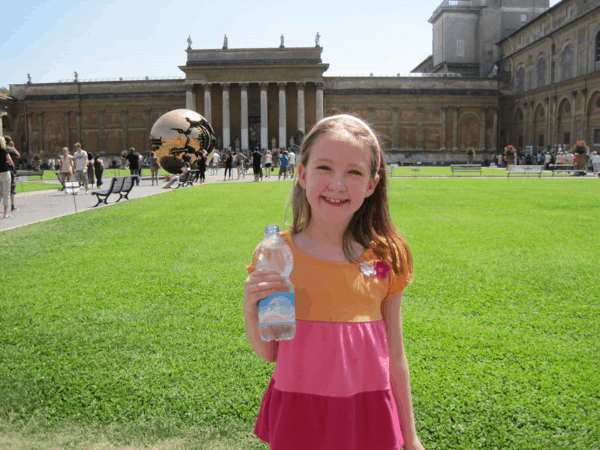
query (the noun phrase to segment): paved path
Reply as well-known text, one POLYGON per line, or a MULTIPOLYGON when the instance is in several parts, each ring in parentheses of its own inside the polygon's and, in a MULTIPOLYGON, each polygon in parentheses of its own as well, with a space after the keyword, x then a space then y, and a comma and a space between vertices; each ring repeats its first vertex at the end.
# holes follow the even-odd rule
MULTIPOLYGON (((11 218, 4 219, 0 213, 0 232, 14 228, 71 214, 75 214, 75 203, 78 213, 93 210, 98 198, 90 193, 93 189, 89 190, 90 194, 86 195, 84 187, 75 197, 59 190, 60 184, 56 181, 46 181, 50 184, 56 185, 57 189, 24 193, 17 193, 15 200, 17 211, 10 212, 11 218)), ((165 182, 162 177, 158 186, 152 186, 150 177, 143 176, 140 186, 135 187, 129 194, 130 199, 140 198, 172 191, 174 189, 162 189, 161 187, 165 182)), ((223 182, 223 170, 219 170, 219 175, 213 176, 208 169, 206 176, 206 183, 201 186, 194 184, 194 188, 200 188, 211 184, 230 183, 230 181, 223 182)), ((246 175, 245 179, 236 180, 237 175, 234 168, 232 183, 246 183, 253 182, 253 175, 246 175)), ((108 206, 116 204, 117 196, 112 194, 108 200, 108 206)), ((270 178, 263 178, 264 181, 277 181, 277 176, 272 174, 270 178)), ((106 178, 104 186, 108 187, 111 178, 106 178)), ((97 208, 107 207, 103 205, 97 208)), ((123 199, 120 203, 127 201, 123 199)), ((0 209, 4 206, 0 204, 0 209)))

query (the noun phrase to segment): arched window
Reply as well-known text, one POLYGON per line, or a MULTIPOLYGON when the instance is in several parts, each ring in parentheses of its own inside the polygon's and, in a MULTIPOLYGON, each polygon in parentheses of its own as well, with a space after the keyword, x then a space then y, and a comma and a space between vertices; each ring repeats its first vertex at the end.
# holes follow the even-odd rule
POLYGON ((598 62, 600 61, 600 32, 598 32, 596 38, 596 57, 595 61, 598 62))
POLYGON ((560 56, 561 60, 561 82, 572 78, 573 76, 572 68, 573 64, 573 47, 570 42, 564 49, 560 56))
POLYGON ((521 66, 517 69, 516 74, 516 93, 518 94, 523 92, 524 90, 525 78, 525 70, 523 66, 521 66))
POLYGON ((537 77, 537 88, 543 87, 546 86, 546 58, 543 54, 538 60, 536 67, 537 77))

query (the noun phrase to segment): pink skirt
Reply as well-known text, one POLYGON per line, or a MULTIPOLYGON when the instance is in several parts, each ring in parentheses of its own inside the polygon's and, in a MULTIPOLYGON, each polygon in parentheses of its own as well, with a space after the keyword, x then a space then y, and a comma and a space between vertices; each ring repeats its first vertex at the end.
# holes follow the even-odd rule
POLYGON ((254 432, 262 440, 270 444, 272 450, 326 450, 357 450, 361 449, 400 450, 403 444, 395 402, 389 381, 389 358, 384 321, 351 323, 343 322, 318 322, 298 320, 295 339, 280 342, 276 369, 264 396, 254 432))

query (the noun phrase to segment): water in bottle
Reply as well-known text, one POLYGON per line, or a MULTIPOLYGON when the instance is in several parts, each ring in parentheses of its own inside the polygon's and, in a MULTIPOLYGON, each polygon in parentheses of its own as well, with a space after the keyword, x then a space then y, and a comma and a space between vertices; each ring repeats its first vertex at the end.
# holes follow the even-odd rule
POLYGON ((293 265, 293 254, 285 239, 279 235, 279 227, 275 225, 265 227, 265 236, 258 249, 256 269, 274 270, 280 273, 286 280, 289 291, 279 292, 258 301, 258 319, 259 335, 263 341, 292 339, 295 333, 295 300, 294 287, 289 278, 293 265))

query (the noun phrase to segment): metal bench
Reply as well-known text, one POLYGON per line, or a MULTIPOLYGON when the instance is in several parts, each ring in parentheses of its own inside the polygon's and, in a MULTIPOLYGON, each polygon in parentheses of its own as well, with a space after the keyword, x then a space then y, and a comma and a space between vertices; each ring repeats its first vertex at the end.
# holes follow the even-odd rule
POLYGON ((479 172, 480 176, 482 175, 482 170, 481 165, 450 165, 453 177, 455 172, 468 172, 470 173, 479 172))
POLYGON ((185 175, 179 177, 178 184, 177 183, 176 189, 180 188, 181 187, 192 186, 194 182, 199 176, 199 170, 197 169, 191 169, 187 171, 185 175))
POLYGON ((39 176, 41 181, 41 179, 43 179, 44 170, 35 171, 27 170, 17 170, 16 173, 16 177, 26 176, 28 177, 35 176, 39 176))
POLYGON ((114 194, 119 193, 123 185, 124 179, 127 177, 113 177, 109 186, 108 189, 97 191, 93 191, 92 194, 97 196, 98 203, 93 207, 96 207, 102 203, 107 204, 107 200, 110 195, 114 193, 114 194))
POLYGON ((530 173, 537 173, 540 178, 543 170, 544 165, 509 165, 507 168, 507 176, 510 177, 510 174, 521 173, 525 173, 528 177, 530 173))
POLYGON ((552 172, 552 176, 554 176, 555 172, 561 172, 577 174, 578 173, 584 173, 577 165, 571 164, 551 164, 549 167, 552 172))

